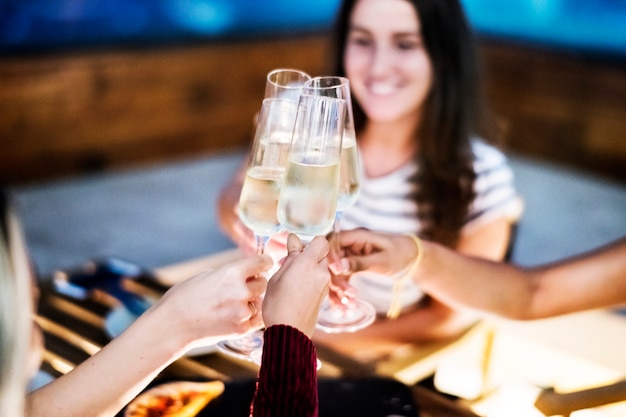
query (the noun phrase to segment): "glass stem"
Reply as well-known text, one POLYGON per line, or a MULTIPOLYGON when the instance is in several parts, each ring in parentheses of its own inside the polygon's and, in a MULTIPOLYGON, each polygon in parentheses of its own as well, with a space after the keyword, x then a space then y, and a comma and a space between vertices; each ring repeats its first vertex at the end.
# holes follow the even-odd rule
POLYGON ((268 240, 269 240, 269 236, 262 236, 258 235, 256 236, 257 244, 257 254, 264 254, 265 247, 268 240))
POLYGON ((340 224, 342 216, 342 211, 337 211, 335 215, 335 220, 333 226, 333 236, 331 244, 331 250, 335 256, 339 256, 340 250, 340 245, 338 235, 341 229, 340 224))

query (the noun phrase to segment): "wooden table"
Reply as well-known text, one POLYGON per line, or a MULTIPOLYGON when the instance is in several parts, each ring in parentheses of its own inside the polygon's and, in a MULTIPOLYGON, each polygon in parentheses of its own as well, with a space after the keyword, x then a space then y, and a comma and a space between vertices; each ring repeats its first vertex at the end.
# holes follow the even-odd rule
MULTIPOLYGON (((56 292, 51 285, 43 285, 36 320, 44 331, 45 345, 42 369, 54 377, 62 375, 95 353, 111 339, 105 328, 107 316, 116 309, 120 308, 118 301, 106 293, 96 291, 88 299, 80 300, 56 292)), ((218 352, 203 355, 182 357, 164 370, 158 379, 204 379, 230 381, 255 378, 259 368, 251 362, 236 359, 218 352)), ((155 271, 159 281, 145 280, 129 280, 126 287, 133 292, 158 296, 173 284, 194 274, 240 257, 239 251, 222 252, 211 256, 161 268, 155 271)), ((407 357, 401 355, 395 364, 392 360, 382 364, 365 363, 337 353, 327 347, 319 346, 318 355, 323 364, 319 372, 320 377, 368 376, 377 375, 393 377, 395 372, 402 368, 411 368, 412 363, 407 363, 407 357)), ((440 416, 465 417, 477 416, 460 403, 428 387, 410 384, 416 402, 420 407, 422 417, 440 416)))
MULTIPOLYGON (((518 322, 503 320, 485 320, 457 340, 442 344, 405 346, 386 358, 375 360, 358 360, 316 342, 319 358, 323 364, 318 376, 328 378, 382 376, 395 379, 409 386, 423 417, 445 416, 464 417, 491 414, 483 410, 491 406, 514 385, 522 381, 525 389, 533 388, 535 397, 539 392, 539 387, 553 387, 560 393, 598 387, 626 379, 626 357, 622 354, 626 339, 626 317, 609 310, 598 310, 531 322, 518 322), (426 382, 436 371, 439 378, 437 388, 455 396, 445 395, 426 382)), ((106 293, 96 292, 88 300, 77 300, 55 292, 52 287, 43 287, 37 320, 44 331, 46 347, 43 369, 55 377, 65 373, 97 351, 111 339, 104 326, 109 314, 119 308, 119 302, 106 293)), ((259 368, 252 363, 215 352, 210 354, 183 357, 167 368, 159 377, 163 379, 204 379, 230 381, 255 378, 259 368)), ((126 286, 130 291, 158 297, 172 285, 201 271, 212 268, 241 257, 237 250, 229 250, 205 257, 156 269, 157 280, 129 280, 126 286)), ((522 403, 507 408, 525 407, 534 413, 533 400, 527 399, 522 403)), ((621 416, 626 409, 626 403, 616 412, 621 416)), ((624 383, 618 383, 617 387, 623 392, 624 383)))

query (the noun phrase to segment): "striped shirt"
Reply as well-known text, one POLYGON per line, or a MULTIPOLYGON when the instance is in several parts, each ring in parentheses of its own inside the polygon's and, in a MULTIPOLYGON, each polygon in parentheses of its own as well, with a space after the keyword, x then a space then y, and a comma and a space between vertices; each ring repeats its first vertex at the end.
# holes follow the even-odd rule
MULTIPOLYGON (((410 233, 419 235, 421 231, 432 223, 427 205, 418 205, 412 197, 419 189, 408 180, 420 169, 412 159, 406 164, 388 175, 369 179, 361 166, 361 192, 355 204, 344 211, 341 222, 341 228, 345 230, 362 227, 377 231, 400 234, 410 233)), ((474 156, 474 166, 477 176, 474 183, 475 198, 471 205, 463 230, 467 230, 490 222, 504 216, 515 215, 519 209, 518 202, 518 195, 513 183, 513 173, 504 154, 494 147, 480 140, 474 140, 471 145, 474 156)), ((381 314, 387 311, 391 300, 391 292, 393 281, 369 274, 356 274, 350 281, 358 291, 359 297, 371 302, 381 314)), ((418 301, 422 294, 415 284, 408 282, 403 289, 403 307, 408 306, 418 301)))

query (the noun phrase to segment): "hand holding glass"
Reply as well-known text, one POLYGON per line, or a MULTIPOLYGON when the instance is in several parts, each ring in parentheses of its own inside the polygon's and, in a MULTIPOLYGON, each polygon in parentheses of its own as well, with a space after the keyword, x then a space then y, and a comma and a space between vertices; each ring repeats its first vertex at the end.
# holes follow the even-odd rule
MULTIPOLYGON (((276 216, 278 196, 284 172, 294 124, 298 100, 303 86, 311 77, 303 71, 292 69, 277 69, 267 73, 265 89, 265 98, 258 116, 255 137, 239 201, 239 216, 242 222, 255 233, 257 244, 257 253, 264 253, 266 244, 270 236, 282 230, 276 216)), ((259 363, 263 340, 263 330, 258 330, 244 336, 218 343, 218 348, 226 354, 259 363)))
MULTIPOLYGON (((294 102, 272 98, 264 100, 260 112, 251 153, 239 201, 239 215, 242 222, 255 233, 257 240, 257 253, 262 254, 268 238, 282 229, 277 217, 277 204, 286 164, 297 106, 294 102)), ((259 330, 237 338, 219 342, 217 346, 221 351, 233 356, 245 359, 251 359, 250 353, 261 348, 263 343, 263 332, 259 330)))

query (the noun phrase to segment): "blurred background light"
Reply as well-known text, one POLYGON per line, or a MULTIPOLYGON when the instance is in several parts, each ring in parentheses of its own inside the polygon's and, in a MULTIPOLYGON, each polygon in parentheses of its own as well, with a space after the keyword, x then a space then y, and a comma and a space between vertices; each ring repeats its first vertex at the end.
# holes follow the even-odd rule
MULTIPOLYGON (((269 36, 294 35, 327 31, 331 28, 341 0, 319 0, 304 2, 289 0, 18 0, 3 0, 0 4, 0 52, 23 51, 33 49, 125 44, 141 44, 269 36)), ((626 57, 626 0, 518 0, 512 1, 490 0, 461 0, 472 23, 480 35, 498 40, 519 42, 544 47, 626 57)))

